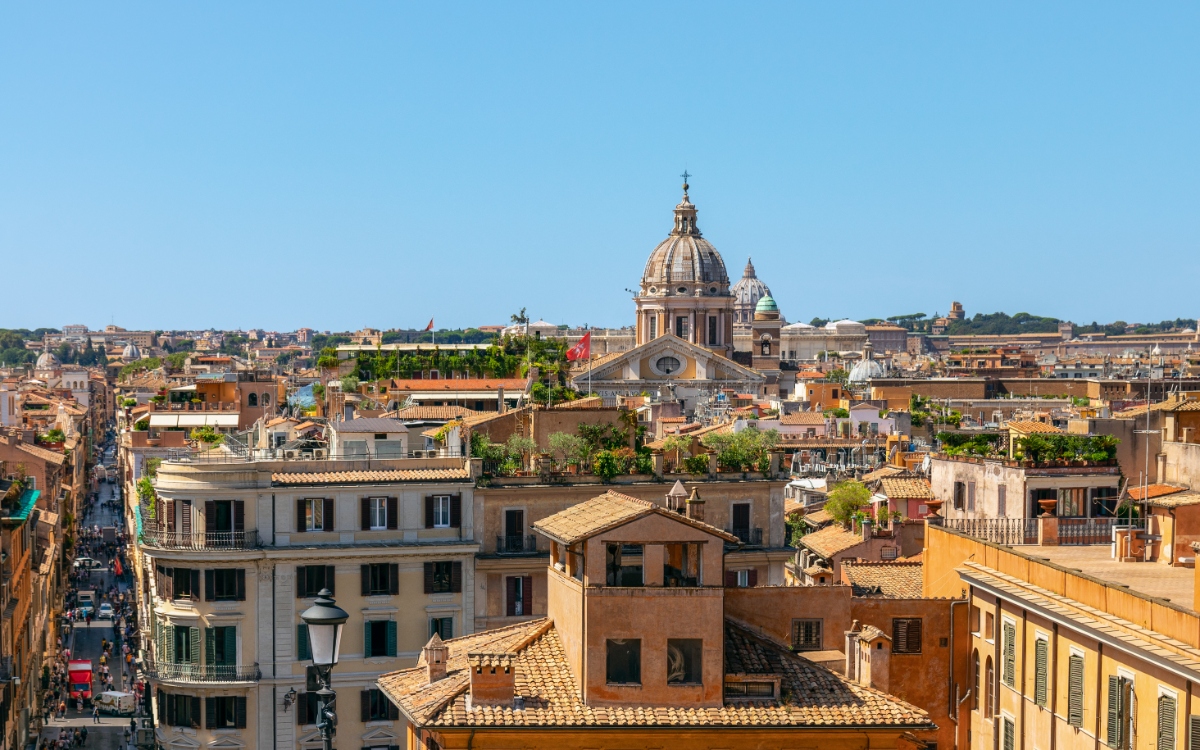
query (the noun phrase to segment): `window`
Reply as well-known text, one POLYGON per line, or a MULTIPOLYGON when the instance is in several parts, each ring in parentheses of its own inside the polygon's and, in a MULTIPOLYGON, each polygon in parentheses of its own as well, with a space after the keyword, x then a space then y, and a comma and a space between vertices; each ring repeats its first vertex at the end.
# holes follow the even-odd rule
POLYGON ((327 588, 335 594, 334 580, 335 566, 297 566, 297 598, 303 598, 316 597, 321 590, 327 588))
POLYGON ((970 632, 976 634, 980 634, 981 616, 981 609, 976 605, 971 605, 969 618, 970 626, 969 624, 970 632))
POLYGON ((271 398, 269 393, 262 393, 260 399, 261 406, 266 407, 270 405, 271 398))
POLYGON ((997 493, 997 513, 998 517, 1006 517, 1006 485, 1002 484, 998 486, 997 493))
POLYGON ((363 497, 360 502, 360 527, 362 531, 377 530, 396 530, 398 526, 398 498, 376 497, 363 497))
POLYGON ((657 316, 650 316, 648 322, 648 326, 649 330, 648 339, 653 339, 657 338, 657 316))
POLYGON ((200 632, 199 627, 191 627, 176 625, 173 630, 174 663, 181 664, 186 663, 199 664, 200 632))
POLYGON ((893 546, 885 546, 881 548, 881 560, 894 560, 898 558, 898 548, 893 546))
POLYGON ((533 614, 532 607, 532 576, 507 576, 506 581, 506 616, 528 616, 533 614))
POLYGON ((1069 658, 1068 693, 1068 724, 1081 728, 1083 721, 1084 659, 1083 655, 1073 653, 1069 658))
POLYGON ((748 503, 735 503, 731 505, 732 533, 744 541, 749 541, 750 537, 750 529, 751 505, 748 503))
POLYGON ((955 481, 953 487, 953 507, 957 510, 965 510, 965 486, 963 482, 959 482, 955 481))
POLYGON ((732 570, 726 571, 726 587, 753 587, 757 585, 757 569, 748 569, 746 570, 732 570))
POLYGON ((921 618, 893 618, 892 654, 920 654, 922 650, 921 636, 922 622, 921 618))
POLYGON ((245 528, 245 502, 240 500, 210 500, 205 502, 205 509, 204 513, 206 534, 213 535, 208 541, 211 545, 219 545, 227 541, 233 541, 233 537, 214 536, 231 532, 243 532, 245 528))
POLYGON ((1015 726, 1013 720, 1007 716, 1002 718, 1002 750, 1014 750, 1015 746, 1015 726))
POLYGON ((1128 750, 1131 746, 1132 703, 1134 698, 1132 680, 1118 676, 1108 676, 1108 698, 1106 730, 1106 744, 1115 750, 1128 750))
POLYGON ((701 567, 701 545, 697 543, 672 543, 664 545, 664 568, 663 585, 667 587, 693 587, 701 585, 702 580, 701 567))
POLYGON ((686 340, 688 339, 688 318, 683 316, 677 316, 675 319, 675 335, 680 338, 686 340))
POLYGON ((703 643, 701 639, 667 639, 667 683, 681 685, 702 683, 702 659, 703 643))
POLYGON ((388 498, 369 498, 369 530, 384 530, 388 528, 388 498))
POLYGON ((361 579, 361 596, 384 595, 395 595, 399 594, 398 585, 398 564, 392 563, 375 563, 360 565, 361 579))
POLYGON ((453 617, 447 616, 445 617, 435 617, 430 619, 430 637, 436 633, 442 640, 447 640, 453 637, 454 633, 453 622, 453 617))
POLYGON ((334 531, 334 511, 332 498, 303 498, 297 500, 297 532, 334 531))
POLYGON ((708 342, 711 347, 718 343, 717 328, 717 316, 708 316, 708 342))
POLYGON ((461 528, 461 495, 436 495, 426 497, 425 528, 461 528))
POLYGON ((606 681, 610 684, 640 685, 640 639, 607 639, 606 644, 607 649, 606 660, 606 681))
POLYGON ((235 626, 205 628, 205 664, 216 666, 232 666, 237 664, 237 639, 235 626))
POLYGON ((616 543, 608 543, 606 547, 606 585, 616 587, 640 587, 644 584, 642 563, 643 549, 641 545, 631 545, 616 543))
POLYGON ((210 569, 205 571, 205 598, 210 601, 244 601, 246 597, 245 569, 210 569))
POLYGON ((247 403, 249 407, 258 407, 258 395, 254 393, 250 393, 248 396, 248 400, 247 403))
POLYGON ((984 635, 985 639, 990 640, 994 639, 995 635, 994 626, 994 614, 991 612, 987 612, 985 619, 985 626, 984 635))
POLYGON ((980 706, 981 677, 979 653, 977 649, 973 651, 973 670, 974 688, 972 694, 972 708, 977 711, 980 706))
POLYGON ((158 708, 160 721, 170 726, 176 726, 200 728, 200 698, 196 696, 169 694, 160 689, 157 693, 158 708))
POLYGON ((1035 642, 1035 704, 1043 708, 1047 707, 1048 693, 1048 640, 1038 637, 1035 642))
POLYGON ((364 657, 395 657, 397 652, 397 626, 395 621, 385 620, 377 620, 364 622, 364 657))
POLYGON ((205 699, 206 728, 212 729, 223 728, 246 728, 246 697, 227 697, 210 697, 205 699))
POLYGON ((344 457, 366 458, 368 455, 367 440, 346 440, 342 442, 343 448, 342 452, 344 457))
POLYGON ((398 708, 388 700, 384 694, 378 689, 367 689, 360 692, 361 714, 360 718, 362 722, 375 721, 387 721, 399 719, 398 708))
POLYGON ((1016 639, 1016 628, 1014 622, 1004 621, 1003 626, 1003 634, 1002 653, 1003 657, 1002 676, 1003 682, 1010 687, 1015 688, 1016 657, 1015 653, 1016 639))
POLYGON ((173 592, 172 599, 181 599, 200 600, 199 577, 200 572, 198 569, 174 568, 172 576, 173 592))
POLYGON ((1157 750, 1175 750, 1177 702, 1175 696, 1168 694, 1161 694, 1158 699, 1157 730, 1157 750))
POLYGON ((462 562, 426 562, 425 567, 425 594, 456 594, 462 592, 462 562))
POLYGON ((823 648, 822 632, 823 628, 823 619, 793 619, 792 624, 792 648, 796 651, 819 650, 823 648))
POLYGON ((994 693, 995 677, 993 664, 991 656, 988 656, 986 660, 985 676, 984 715, 988 719, 992 718, 994 714, 994 693))

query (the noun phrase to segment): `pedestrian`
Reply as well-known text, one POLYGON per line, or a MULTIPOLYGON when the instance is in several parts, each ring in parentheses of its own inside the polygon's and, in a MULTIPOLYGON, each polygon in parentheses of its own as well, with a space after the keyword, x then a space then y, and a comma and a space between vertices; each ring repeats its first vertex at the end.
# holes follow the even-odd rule
POLYGON ((86 745, 88 734, 88 730, 86 726, 80 729, 81 735, 81 744, 86 745))
POLYGON ((100 714, 98 705, 94 705, 92 714, 94 723, 99 724, 100 722, 100 714))
POLYGON ((60 700, 59 705, 59 719, 65 719, 66 711, 67 708, 65 700, 60 700))

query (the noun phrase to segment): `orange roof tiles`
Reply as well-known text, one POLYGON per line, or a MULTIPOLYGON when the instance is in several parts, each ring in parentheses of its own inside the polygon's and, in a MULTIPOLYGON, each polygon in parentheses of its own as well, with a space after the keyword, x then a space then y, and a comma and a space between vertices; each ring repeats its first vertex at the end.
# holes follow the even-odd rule
POLYGON ((564 544, 570 544, 651 514, 657 513, 675 520, 701 529, 735 543, 737 538, 721 530, 704 523, 670 511, 658 505, 613 491, 604 494, 573 506, 538 521, 533 525, 534 529, 564 544))
POLYGON ((829 558, 839 553, 864 543, 862 536, 846 529, 839 524, 835 523, 801 537, 798 542, 823 557, 829 558))
POLYGON ((1027 434, 1037 433, 1046 434, 1059 434, 1063 431, 1049 424, 1036 421, 1020 420, 1022 421, 1010 421, 1005 425, 1008 429, 1027 434))
POLYGON ((890 499, 933 499, 934 495, 927 480, 920 478, 886 477, 880 480, 880 488, 882 493, 890 499))
POLYGON ((545 619, 446 641, 449 652, 446 677, 430 684, 422 661, 417 667, 381 675, 377 684, 414 725, 425 727, 642 727, 707 726, 756 728, 774 726, 931 728, 932 722, 924 711, 881 692, 847 680, 727 620, 724 634, 725 674, 758 675, 780 677, 782 698, 704 708, 648 705, 588 706, 579 697, 578 683, 569 666, 563 642, 552 622, 545 619), (524 699, 524 710, 516 711, 508 706, 467 706, 470 683, 468 653, 511 653, 516 695, 524 699))
POLYGON ((796 425, 825 425, 826 419, 823 413, 819 412, 796 412, 791 414, 786 414, 780 417, 780 421, 781 425, 793 426, 796 425))
POLYGON ((1141 486, 1129 487, 1128 492, 1130 499, 1139 501, 1147 498, 1151 499, 1181 492, 1188 488, 1165 484, 1151 484, 1146 487, 1141 486))
POLYGON ((452 406, 416 405, 395 411, 384 413, 383 417, 405 420, 437 420, 441 419, 448 420, 466 416, 471 416, 481 413, 462 406, 452 406))
POLYGON ((854 596, 874 596, 896 598, 920 598, 923 594, 923 565, 919 562, 857 562, 847 561, 842 564, 843 575, 852 587, 854 596))

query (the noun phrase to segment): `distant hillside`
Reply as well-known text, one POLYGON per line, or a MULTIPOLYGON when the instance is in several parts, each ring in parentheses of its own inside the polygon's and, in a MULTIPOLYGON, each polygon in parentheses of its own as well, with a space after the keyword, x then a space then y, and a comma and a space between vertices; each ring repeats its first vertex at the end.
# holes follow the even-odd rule
POLYGON ((988 314, 978 313, 967 319, 952 322, 947 330, 948 335, 1010 335, 1032 333, 1055 333, 1060 320, 1053 318, 1035 316, 1021 311, 1012 316, 1002 312, 988 314))
MULTIPOLYGON (((960 335, 1008 335, 1032 333, 1055 333, 1061 320, 1054 318, 1036 316, 1022 311, 1011 316, 1001 311, 990 314, 978 313, 967 319, 952 322, 946 333, 960 335)), ((1178 318, 1154 323, 1130 323, 1120 320, 1105 324, 1093 321, 1089 324, 1075 324, 1075 334, 1103 333, 1112 336, 1128 334, 1144 335, 1162 332, 1182 331, 1186 328, 1197 328, 1197 320, 1178 318)), ((931 330, 933 319, 921 312, 903 315, 890 316, 886 320, 899 325, 914 333, 925 333, 931 330)), ((867 324, 882 322, 878 317, 860 321, 867 324)))

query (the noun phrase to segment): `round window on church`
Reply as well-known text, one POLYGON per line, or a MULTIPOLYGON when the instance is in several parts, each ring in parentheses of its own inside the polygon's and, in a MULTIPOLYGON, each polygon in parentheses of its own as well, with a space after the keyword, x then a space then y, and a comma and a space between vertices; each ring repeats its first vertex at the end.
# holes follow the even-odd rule
POLYGON ((678 358, 671 356, 665 356, 660 358, 656 362, 656 368, 664 374, 669 375, 679 370, 681 364, 678 358))
POLYGON ((678 287, 677 291, 681 294, 685 294, 687 292, 687 288, 680 286, 682 287, 678 287))

